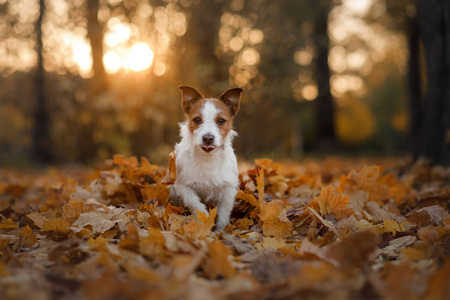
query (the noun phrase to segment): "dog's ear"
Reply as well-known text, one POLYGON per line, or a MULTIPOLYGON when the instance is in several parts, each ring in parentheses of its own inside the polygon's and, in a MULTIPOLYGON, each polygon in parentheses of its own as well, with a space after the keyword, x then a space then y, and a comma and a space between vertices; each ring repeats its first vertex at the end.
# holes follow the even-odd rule
POLYGON ((179 88, 182 92, 182 107, 185 113, 188 113, 189 110, 194 103, 203 98, 203 96, 197 91, 193 88, 188 86, 179 86, 179 88))
POLYGON ((243 90, 242 88, 231 88, 226 91, 221 95, 220 95, 218 99, 228 106, 232 115, 235 116, 239 109, 241 94, 243 90))

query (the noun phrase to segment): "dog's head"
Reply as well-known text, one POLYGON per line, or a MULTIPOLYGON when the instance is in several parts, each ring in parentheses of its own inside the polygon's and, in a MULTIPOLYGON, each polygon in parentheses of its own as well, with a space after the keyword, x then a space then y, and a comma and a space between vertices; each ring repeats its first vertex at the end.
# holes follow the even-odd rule
POLYGON ((194 145, 199 147, 208 153, 219 147, 222 147, 226 138, 232 129, 233 119, 239 109, 241 93, 244 89, 236 88, 229 89, 217 98, 205 98, 197 91, 193 88, 188 86, 179 86, 182 93, 182 106, 187 118, 187 126, 193 138, 192 140, 194 145))

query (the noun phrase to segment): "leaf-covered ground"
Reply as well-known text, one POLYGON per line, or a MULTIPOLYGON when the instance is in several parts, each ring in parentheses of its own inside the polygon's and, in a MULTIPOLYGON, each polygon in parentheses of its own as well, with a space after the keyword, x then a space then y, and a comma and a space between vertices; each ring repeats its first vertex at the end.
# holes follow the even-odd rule
POLYGON ((165 169, 149 164, 148 160, 115 156, 100 172, 81 169, 53 169, 44 173, 6 170, 0 171, 0 299, 146 299, 152 297, 158 299, 446 299, 450 293, 450 220, 449 215, 450 183, 450 168, 430 167, 424 162, 409 165, 387 160, 380 165, 368 165, 339 159, 293 164, 278 164, 266 159, 257 160, 240 174, 241 184, 230 224, 220 235, 212 231, 217 210, 212 209, 209 216, 200 214, 196 219, 188 211, 168 203, 169 191, 161 182, 166 173, 165 169))

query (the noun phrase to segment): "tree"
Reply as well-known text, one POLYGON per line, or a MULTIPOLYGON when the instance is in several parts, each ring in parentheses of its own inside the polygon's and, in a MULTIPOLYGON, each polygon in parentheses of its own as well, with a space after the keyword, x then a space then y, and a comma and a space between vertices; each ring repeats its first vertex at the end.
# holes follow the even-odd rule
POLYGON ((35 25, 36 29, 36 41, 37 63, 35 82, 36 96, 36 108, 34 116, 33 141, 33 154, 35 159, 44 163, 48 163, 52 161, 52 155, 50 131, 50 118, 47 107, 45 91, 45 72, 43 64, 43 49, 42 28, 42 24, 45 13, 45 0, 39 0, 39 15, 35 25))
POLYGON ((409 17, 408 40, 409 47, 408 74, 409 106, 410 110, 409 139, 409 143, 411 147, 415 152, 416 157, 418 153, 418 143, 420 135, 421 121, 421 110, 422 112, 421 96, 422 92, 421 85, 420 50, 419 20, 416 15, 409 17))
POLYGON ((103 38, 104 36, 103 27, 98 20, 99 0, 88 0, 87 3, 88 7, 87 18, 87 27, 88 37, 90 41, 91 48, 93 60, 94 82, 96 92, 99 93, 104 90, 107 86, 107 81, 105 69, 103 62, 103 38))
POLYGON ((217 56, 216 51, 220 21, 225 3, 216 1, 204 0, 193 5, 189 11, 190 14, 188 30, 182 39, 186 48, 181 63, 182 72, 180 74, 180 83, 194 85, 203 90, 206 95, 214 95, 217 91, 228 87, 228 71, 217 56), (198 79, 198 83, 193 80, 198 79))
POLYGON ((318 95, 315 101, 315 116, 317 140, 317 147, 324 150, 335 143, 335 132, 334 127, 335 111, 334 100, 331 94, 330 87, 330 69, 328 63, 329 42, 328 31, 328 17, 332 4, 330 0, 320 0, 316 5, 317 10, 314 21, 314 30, 312 39, 315 49, 315 74, 317 85, 318 95))
POLYGON ((450 49, 450 5, 449 1, 443 0, 418 0, 417 2, 420 24, 420 31, 425 53, 425 59, 427 66, 427 89, 423 103, 422 120, 420 131, 419 145, 416 157, 421 156, 430 159, 432 163, 450 164, 450 49))

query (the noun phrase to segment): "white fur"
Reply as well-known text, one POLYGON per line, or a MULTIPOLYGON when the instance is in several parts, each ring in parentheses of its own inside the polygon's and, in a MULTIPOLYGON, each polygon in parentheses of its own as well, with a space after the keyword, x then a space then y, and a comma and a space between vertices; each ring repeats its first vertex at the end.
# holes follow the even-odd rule
POLYGON ((232 129, 227 136, 222 140, 218 126, 214 120, 218 110, 211 102, 207 101, 201 110, 203 122, 191 135, 186 123, 181 123, 180 128, 181 142, 175 145, 176 163, 176 167, 177 175, 175 183, 171 188, 171 195, 172 199, 178 199, 195 214, 196 210, 209 214, 205 204, 209 204, 218 208, 218 219, 216 225, 216 231, 222 230, 229 222, 230 215, 238 189, 239 182, 237 162, 232 145, 233 138, 238 134, 232 129), (201 139, 204 134, 210 134, 214 135, 216 149, 211 152, 207 153, 202 150, 200 146, 202 141, 201 139))
POLYGON ((201 145, 203 143, 202 138, 205 134, 210 134, 214 136, 214 141, 213 146, 220 147, 222 146, 222 137, 220 133, 219 129, 215 121, 215 118, 218 112, 219 112, 215 105, 209 101, 206 101, 203 106, 201 110, 202 118, 203 122, 198 129, 194 131, 193 136, 193 140, 197 145, 201 145))

